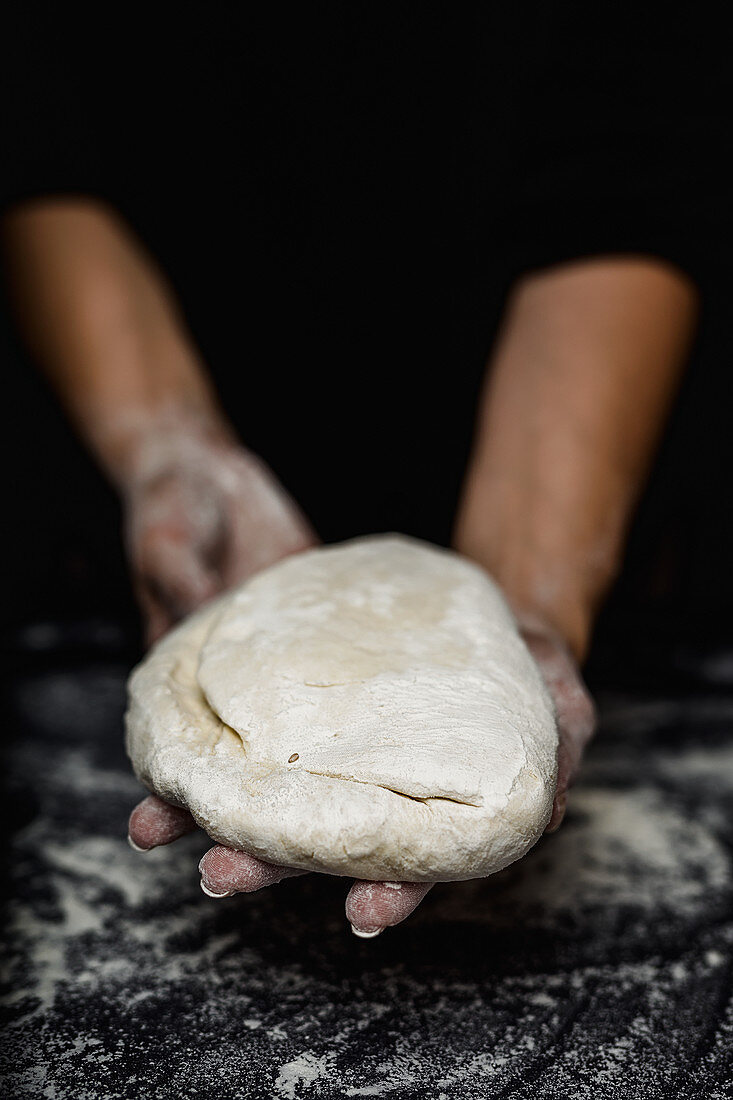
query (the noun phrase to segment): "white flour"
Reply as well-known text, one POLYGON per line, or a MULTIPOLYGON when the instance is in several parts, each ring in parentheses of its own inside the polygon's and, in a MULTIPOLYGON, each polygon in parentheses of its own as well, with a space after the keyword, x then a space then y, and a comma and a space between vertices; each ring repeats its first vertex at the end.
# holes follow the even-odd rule
MULTIPOLYGON (((32 776, 41 812, 16 835, 12 862, 19 895, 11 908, 13 948, 4 968, 10 983, 6 1045, 12 1052, 4 1093, 20 1100, 121 1100, 141 1096, 292 1100, 364 1097, 481 1100, 496 1093, 518 1100, 598 1100, 703 1096, 731 1100, 723 1075, 733 1047, 733 1001, 730 997, 733 933, 730 849, 717 830, 733 797, 733 746, 721 739, 652 749, 641 742, 660 716, 636 709, 632 735, 647 766, 642 778, 611 779, 636 763, 634 741, 617 742, 612 728, 595 747, 563 828, 515 867, 488 881, 437 887, 410 923, 369 944, 353 941, 342 915, 346 882, 305 877, 261 894, 215 903, 199 894, 195 869, 206 840, 197 835, 143 857, 124 844, 124 818, 136 788, 122 769, 94 764, 105 706, 119 706, 119 682, 90 681, 83 691, 53 683, 48 697, 37 686, 26 706, 47 708, 44 751, 19 745, 15 759, 19 775, 32 776), (85 699, 88 741, 63 745, 69 702, 85 699)), ((722 729, 733 710, 716 712, 722 729)))

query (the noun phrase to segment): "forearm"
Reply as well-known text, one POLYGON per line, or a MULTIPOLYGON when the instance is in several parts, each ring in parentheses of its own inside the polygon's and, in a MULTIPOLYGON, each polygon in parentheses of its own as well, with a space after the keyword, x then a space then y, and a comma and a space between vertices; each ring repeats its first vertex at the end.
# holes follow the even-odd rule
POLYGON ((185 425, 195 434, 225 435, 229 432, 200 359, 187 333, 165 280, 122 221, 109 208, 87 199, 51 199, 26 204, 5 217, 4 234, 10 286, 22 331, 31 349, 59 395, 78 430, 114 483, 122 484, 132 475, 144 442, 171 435, 185 425))
POLYGON ((527 276, 514 292, 494 354, 480 408, 476 442, 457 519, 455 542, 459 550, 481 563, 499 580, 518 613, 528 619, 537 616, 562 633, 578 659, 583 657, 597 610, 618 569, 628 527, 675 393, 695 322, 697 293, 685 276, 660 261, 638 258, 598 258, 527 276))

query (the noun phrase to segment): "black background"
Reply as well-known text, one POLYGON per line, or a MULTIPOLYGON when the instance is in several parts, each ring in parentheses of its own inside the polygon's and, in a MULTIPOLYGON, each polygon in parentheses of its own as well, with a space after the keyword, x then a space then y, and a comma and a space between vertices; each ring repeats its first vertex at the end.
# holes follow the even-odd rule
MULTIPOLYGON (((183 4, 170 22, 133 6, 93 19, 29 6, 6 38, 4 204, 50 193, 92 194, 119 208, 167 272, 242 439, 269 461, 327 541, 391 528, 446 543, 469 448, 478 386, 506 293, 517 275, 546 264, 609 251, 660 255, 691 273, 703 292, 703 319, 691 365, 630 542, 627 564, 600 626, 600 650, 652 636, 659 652, 725 637, 733 601, 729 488, 731 461, 728 313, 731 294, 725 136, 729 129, 725 38, 705 10, 661 22, 649 10, 626 17, 618 7, 588 23, 580 8, 525 5, 511 11, 468 5, 279 6, 260 11, 183 4)), ((6 309, 0 332, 6 373, 2 436, 5 447, 9 622, 109 616, 134 624, 114 496, 73 438, 46 387, 24 356, 6 309)))

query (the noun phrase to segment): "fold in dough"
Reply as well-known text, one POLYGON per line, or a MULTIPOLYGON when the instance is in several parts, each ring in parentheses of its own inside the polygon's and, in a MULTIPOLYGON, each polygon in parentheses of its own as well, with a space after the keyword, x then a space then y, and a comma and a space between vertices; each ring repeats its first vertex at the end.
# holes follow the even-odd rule
POLYGON ((440 881, 486 876, 519 858, 536 842, 549 820, 556 781, 557 734, 552 705, 539 673, 496 586, 481 569, 450 552, 399 536, 378 536, 313 550, 284 560, 192 616, 155 646, 130 679, 126 745, 139 779, 155 793, 189 811, 214 840, 274 863, 373 880, 440 881))

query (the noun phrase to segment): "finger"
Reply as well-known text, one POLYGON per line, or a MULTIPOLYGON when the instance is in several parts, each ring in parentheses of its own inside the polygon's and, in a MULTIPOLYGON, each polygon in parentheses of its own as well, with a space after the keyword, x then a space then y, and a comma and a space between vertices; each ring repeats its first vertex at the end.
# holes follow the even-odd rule
POLYGON ((583 751, 595 730, 597 719, 595 706, 579 673, 575 672, 573 676, 568 676, 555 686, 553 693, 561 737, 568 743, 568 782, 572 783, 576 777, 583 751))
POLYGON ((151 794, 135 807, 130 816, 128 830, 128 838, 131 845, 137 850, 146 851, 158 846, 168 844, 196 829, 197 825, 187 810, 174 806, 151 794))
POLYGON ((585 745, 591 735, 595 718, 595 710, 586 692, 587 708, 583 700, 579 700, 579 706, 584 710, 581 718, 582 724, 571 728, 559 718, 558 723, 560 736, 558 750, 558 770, 557 787, 551 817, 545 831, 551 833, 558 829, 566 813, 569 789, 577 776, 585 745))
POLYGON ((539 667, 554 702, 559 736, 557 786, 550 819, 545 831, 551 833, 558 829, 565 815, 567 806, 567 792, 577 775, 584 748, 594 732, 596 721, 595 707, 573 658, 565 645, 556 637, 532 630, 524 630, 523 637, 539 667))
POLYGON ((180 619, 214 596, 221 588, 221 581, 207 566, 193 545, 176 540, 168 536, 151 537, 141 552, 139 566, 142 580, 152 600, 162 606, 174 621, 180 619))
POLYGON ((570 740, 574 748, 572 778, 582 755, 582 751, 594 732, 596 724, 596 712, 593 702, 575 662, 567 648, 555 638, 526 632, 523 637, 537 663, 554 702, 558 725, 562 737, 570 740))
POLYGON ((244 852, 222 846, 215 846, 204 855, 199 864, 201 875, 201 889, 208 895, 214 897, 230 896, 236 893, 251 893, 291 877, 299 876, 309 872, 298 869, 269 864, 244 852))
POLYGON ((169 631, 174 624, 174 620, 159 601, 154 597, 146 584, 139 582, 134 585, 137 600, 143 617, 145 642, 147 647, 150 647, 169 631))
POLYGON ((554 833, 560 826, 565 816, 567 805, 567 791, 564 789, 562 793, 558 792, 554 798, 551 817, 545 830, 549 834, 554 833))
POLYGON ((433 886, 433 883, 356 881, 352 886, 347 897, 345 908, 347 917, 355 934, 363 938, 370 938, 379 934, 387 927, 398 924, 411 914, 433 886))
POLYGON ((574 737, 567 727, 558 720, 559 732, 557 786, 551 816, 545 831, 549 833, 555 832, 561 824, 566 812, 568 796, 567 792, 578 771, 585 741, 579 738, 574 737))

